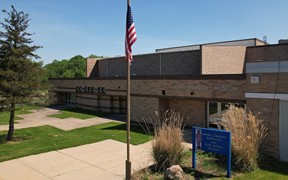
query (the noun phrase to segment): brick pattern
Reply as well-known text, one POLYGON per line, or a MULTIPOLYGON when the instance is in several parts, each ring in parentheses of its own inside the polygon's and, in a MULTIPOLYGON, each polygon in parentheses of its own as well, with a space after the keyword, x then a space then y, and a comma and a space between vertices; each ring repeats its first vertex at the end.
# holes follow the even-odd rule
POLYGON ((165 53, 161 54, 162 68, 162 75, 200 75, 201 59, 201 51, 199 50, 197 51, 189 51, 177 52, 165 53))
POLYGON ((133 62, 131 64, 131 75, 133 76, 137 75, 135 76, 155 75, 160 75, 160 54, 146 54, 148 55, 144 55, 134 56, 133 62))
MULTIPOLYGON (((175 76, 175 79, 171 78, 132 78, 131 87, 131 121, 142 121, 142 117, 150 117, 162 107, 172 109, 178 110, 190 117, 185 123, 189 126, 193 125, 206 126, 206 101, 228 101, 232 100, 237 101, 247 102, 247 108, 251 110, 254 114, 260 113, 259 117, 264 120, 266 127, 269 124, 270 135, 263 144, 263 152, 267 153, 279 159, 279 100, 263 99, 245 99, 245 92, 264 93, 274 93, 276 88, 276 82, 278 81, 276 93, 288 94, 288 73, 280 73, 278 78, 278 73, 260 74, 247 74, 247 79, 236 79, 222 78, 218 79, 192 78, 202 74, 234 74, 243 72, 244 62, 273 61, 288 60, 288 45, 282 45, 272 45, 253 47, 247 47, 245 52, 245 47, 209 47, 203 46, 202 50, 165 53, 158 53, 134 56, 134 61, 131 67, 131 75, 135 74, 137 76, 168 75, 175 76), (252 75, 259 75, 260 82, 257 84, 251 84, 250 80, 252 75), (180 79, 175 75, 190 75, 191 79, 180 79), (161 95, 164 89, 166 95, 161 95), (162 63, 160 67, 160 57, 162 63)), ((97 60, 87 60, 87 76, 91 79, 53 80, 49 82, 55 86, 59 102, 65 100, 65 92, 76 92, 77 96, 76 99, 79 107, 96 110, 125 113, 126 103, 126 79, 120 78, 126 75, 126 62, 123 57, 112 58, 97 60), (105 87, 106 93, 102 94, 76 91, 76 86, 89 87, 105 87), (102 77, 114 77, 118 75, 119 79, 115 78, 105 79, 98 79, 102 77)))
POLYGON ((288 78, 288 73, 279 73, 279 75, 276 73, 265 73, 261 74, 257 73, 252 73, 254 74, 248 74, 247 77, 247 92, 254 92, 269 93, 273 93, 277 90, 276 94, 277 93, 282 94, 280 93, 287 94, 288 92, 288 83, 287 76, 288 78), (257 84, 252 84, 251 81, 251 76, 258 76, 259 78, 259 83, 257 84))
POLYGON ((169 103, 169 99, 167 98, 159 98, 159 101, 158 114, 160 118, 160 119, 164 119, 165 117, 165 112, 170 109, 169 103))
POLYGON ((90 94, 77 94, 76 98, 77 106, 85 109, 89 109, 101 112, 114 113, 125 113, 126 111, 126 106, 127 105, 123 104, 123 100, 119 97, 115 96, 102 95, 90 94))
POLYGON ((245 46, 202 46, 202 74, 243 74, 246 48, 245 46))
POLYGON ((141 95, 162 95, 162 90, 166 90, 166 96, 173 96, 182 97, 197 98, 228 99, 243 100, 245 99, 244 95, 246 90, 246 80, 191 80, 186 80, 132 80, 131 87, 131 93, 141 95))
POLYGON ((256 40, 256 46, 266 45, 266 43, 257 39, 256 40))
POLYGON ((279 100, 258 99, 247 99, 247 106, 249 110, 260 119, 262 119, 264 124, 269 130, 269 134, 265 140, 262 147, 261 146, 261 151, 266 154, 268 154, 276 158, 279 158, 279 100))
POLYGON ((169 103, 170 109, 174 110, 181 113, 184 117, 186 117, 184 122, 185 126, 191 126, 195 125, 201 127, 205 127, 206 125, 206 113, 205 115, 206 110, 205 101, 185 100, 183 100, 169 99, 169 103))
POLYGON ((98 59, 96 58, 88 58, 86 61, 86 76, 87 78, 92 77, 98 76, 97 72, 98 74, 98 72, 95 71, 95 68, 98 66, 96 66, 98 59))
MULTIPOLYGON (((167 53, 157 53, 141 55, 136 55, 133 57, 134 59, 131 65, 131 76, 146 76, 169 75, 200 75, 201 58, 201 54, 200 49, 196 51, 173 52, 167 53)), ((100 77, 123 77, 127 76, 127 63, 124 57, 114 57, 116 58, 96 59, 87 59, 87 77, 93 78, 100 77)))
MULTIPOLYGON (((230 79, 218 80, 220 79, 212 80, 199 79, 197 80, 184 79, 182 80, 174 79, 165 80, 157 79, 151 80, 140 79, 131 81, 131 92, 132 96, 131 101, 131 114, 133 118, 130 120, 140 120, 144 117, 148 117, 155 112, 159 110, 159 107, 163 106, 163 100, 158 99, 166 99, 166 107, 180 109, 182 103, 187 108, 185 109, 183 105, 184 113, 185 113, 192 117, 185 124, 190 125, 197 124, 205 127, 205 122, 206 116, 204 112, 205 108, 205 101, 210 100, 224 100, 228 101, 232 100, 245 100, 244 96, 246 84, 246 80, 236 80, 230 79), (162 90, 166 90, 166 95, 162 95, 162 90), (191 111, 191 114, 186 112, 191 111), (195 105, 196 111, 194 108, 195 105)), ((87 86, 104 87, 107 89, 105 94, 82 92, 81 93, 77 92, 77 96, 76 100, 79 107, 88 108, 99 111, 111 112, 111 107, 113 112, 120 112, 125 113, 125 104, 119 105, 123 108, 117 108, 116 100, 126 96, 126 81, 117 79, 111 80, 95 80, 91 79, 83 80, 73 80, 57 80, 49 81, 57 87, 65 87, 72 91, 77 86, 87 86), (111 104, 111 97, 113 97, 113 103, 111 104), (119 91, 119 88, 124 91, 119 91), (101 100, 105 97, 106 100, 101 100), (87 107, 82 106, 87 104, 87 107), (109 91, 108 89, 112 90, 114 91, 109 91)))
MULTIPOLYGON (((247 99, 247 108, 251 110, 253 114, 261 113, 257 116, 261 119, 263 119, 264 125, 269 128, 269 135, 266 139, 263 145, 262 149, 263 153, 268 154, 276 158, 279 158, 279 99, 272 100, 274 99, 256 99, 250 98, 252 99, 247 99)), ((287 82, 288 73, 255 73, 247 75, 247 92, 256 93, 269 93, 288 94, 288 80, 287 82), (259 76, 259 84, 251 84, 251 76, 259 76)), ((262 57, 256 54, 253 60, 261 59, 262 57)), ((270 52, 275 51, 275 49, 270 47, 271 48, 264 48, 270 52)), ((270 56, 263 60, 273 60, 270 56)), ((278 58, 274 56, 276 55, 271 54, 272 58, 278 58)), ((255 50, 259 50, 256 47, 255 50)), ((279 58, 281 58, 279 54, 279 58)))
MULTIPOLYGON (((155 79, 148 80, 142 79, 131 80, 131 94, 139 96, 162 96, 162 90, 165 90, 166 94, 165 97, 173 97, 186 98, 219 99, 225 99, 229 100, 233 99, 238 100, 243 100, 246 98, 244 96, 246 91, 247 85, 246 86, 247 81, 245 79, 243 80, 223 79, 223 80, 218 79, 214 80, 212 79, 208 80, 202 79, 179 79, 181 80, 175 79, 176 80, 170 79, 169 80, 155 79)), ((66 92, 64 91, 75 92, 76 90, 76 86, 86 87, 105 87, 106 91, 105 95, 116 96, 126 96, 126 80, 122 80, 118 79, 110 80, 78 80, 74 80, 50 80, 50 84, 51 83, 58 87, 57 91, 60 91, 59 87, 63 87, 61 91, 66 92)), ((88 94, 94 94, 92 93, 85 93, 88 94)))
POLYGON ((265 46, 251 47, 247 48, 246 55, 246 62, 252 62, 263 61, 267 62, 271 61, 288 60, 288 46, 287 44, 285 45, 277 45, 265 46))
POLYGON ((131 121, 142 122, 144 122, 143 118, 155 117, 155 114, 158 114, 159 103, 158 98, 137 97, 132 97, 131 100, 131 121))

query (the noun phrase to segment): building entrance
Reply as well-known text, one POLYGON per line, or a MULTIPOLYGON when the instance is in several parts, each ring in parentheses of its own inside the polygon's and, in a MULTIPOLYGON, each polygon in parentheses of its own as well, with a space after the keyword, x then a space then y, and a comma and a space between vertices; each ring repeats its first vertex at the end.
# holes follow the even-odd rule
MULTIPOLYGON (((227 102, 220 102, 212 101, 208 101, 207 104, 207 126, 209 127, 221 129, 221 127, 220 123, 222 119, 222 115, 228 108, 231 103, 227 102)), ((246 104, 242 103, 232 103, 236 106, 241 107, 245 109, 246 108, 246 104)))

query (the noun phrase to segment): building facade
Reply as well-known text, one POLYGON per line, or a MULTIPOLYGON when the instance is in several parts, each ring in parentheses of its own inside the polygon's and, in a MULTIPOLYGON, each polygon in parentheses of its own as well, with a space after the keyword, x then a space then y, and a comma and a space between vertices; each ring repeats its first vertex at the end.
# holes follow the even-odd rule
MULTIPOLYGON (((161 110, 173 109, 180 112, 190 118, 185 121, 186 126, 215 127, 215 122, 221 120, 221 115, 229 103, 235 103, 259 115, 269 129, 270 133, 263 146, 265 152, 283 161, 288 161, 288 144, 287 140, 288 114, 288 43, 283 43, 274 45, 270 45, 257 39, 240 40, 171 48, 157 49, 155 53, 134 56, 131 66, 131 121, 142 121, 143 117, 149 117, 161 110)), ((65 103, 74 105, 78 107, 97 111, 126 114, 127 78, 127 65, 124 57, 114 57, 116 58, 92 59, 87 59, 87 77, 74 79, 50 79, 50 83, 53 84, 58 103, 65 103)))

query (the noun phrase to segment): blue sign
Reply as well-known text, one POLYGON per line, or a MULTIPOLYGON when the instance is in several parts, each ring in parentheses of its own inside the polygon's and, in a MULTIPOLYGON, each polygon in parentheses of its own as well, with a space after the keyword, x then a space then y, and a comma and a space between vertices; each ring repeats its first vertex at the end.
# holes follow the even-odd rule
POLYGON ((224 155, 228 154, 229 152, 230 147, 228 146, 232 145, 229 143, 230 139, 230 132, 211 129, 202 129, 202 150, 207 152, 211 152, 224 155))
POLYGON ((196 150, 201 150, 207 152, 212 152, 218 154, 226 155, 227 159, 227 177, 231 177, 231 132, 226 131, 222 130, 203 128, 196 127, 192 127, 192 142, 193 146, 192 153, 193 153, 192 166, 194 168, 196 168, 196 150))

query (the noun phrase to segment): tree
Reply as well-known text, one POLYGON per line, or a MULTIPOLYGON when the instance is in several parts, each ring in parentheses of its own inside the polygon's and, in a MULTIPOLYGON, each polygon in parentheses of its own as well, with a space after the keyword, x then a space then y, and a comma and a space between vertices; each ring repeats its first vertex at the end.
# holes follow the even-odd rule
POLYGON ((47 79, 50 78, 77 78, 86 77, 86 59, 89 58, 103 58, 103 56, 100 56, 94 55, 93 54, 86 58, 80 55, 77 55, 73 57, 68 60, 60 60, 62 61, 54 60, 52 63, 45 65, 45 68, 47 72, 47 79))
POLYGON ((47 72, 48 78, 75 78, 86 77, 86 59, 82 56, 81 55, 77 55, 68 60, 64 60, 60 61, 55 60, 51 63, 46 65, 45 68, 47 72))
POLYGON ((33 34, 27 32, 27 28, 29 27, 29 14, 27 14, 22 11, 17 11, 12 5, 10 13, 4 10, 2 11, 8 15, 8 18, 4 18, 4 22, 0 22, 2 29, 0 29, 0 95, 2 98, 2 103, 6 105, 10 112, 9 130, 7 136, 6 140, 8 141, 13 140, 14 129, 14 125, 15 109, 17 104, 21 104, 27 102, 32 94, 37 90, 41 88, 43 71, 42 64, 37 62, 32 61, 30 58, 38 58, 40 57, 34 53, 41 46, 30 45, 34 41, 30 38, 33 34))
POLYGON ((94 54, 92 54, 86 58, 103 58, 103 56, 99 56, 94 54))

